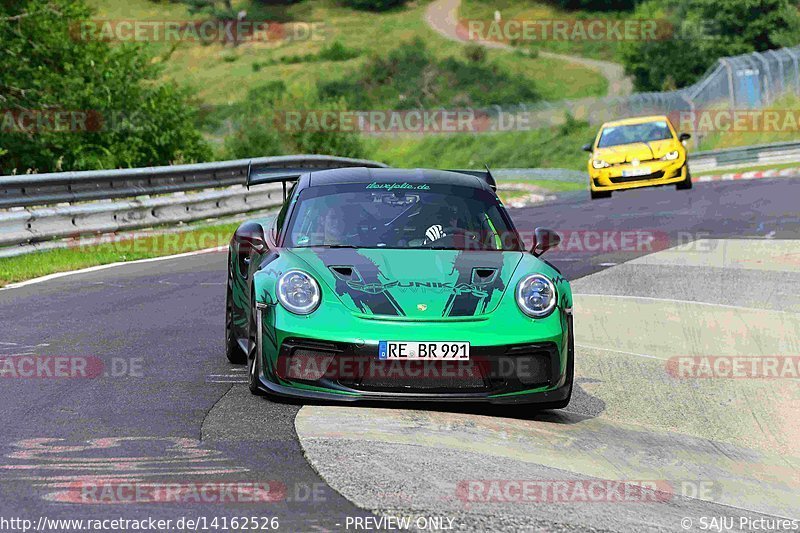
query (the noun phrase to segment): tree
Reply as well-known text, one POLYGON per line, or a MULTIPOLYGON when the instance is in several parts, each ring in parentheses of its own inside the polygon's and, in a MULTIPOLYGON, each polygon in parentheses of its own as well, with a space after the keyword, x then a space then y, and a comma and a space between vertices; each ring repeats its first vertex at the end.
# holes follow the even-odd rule
POLYGON ((159 71, 139 46, 113 45, 97 40, 80 38, 74 30, 80 22, 91 19, 92 12, 82 0, 22 0, 0 3, 0 105, 4 120, 0 129, 0 144, 7 153, 0 155, 0 172, 75 170, 144 166, 203 160, 210 158, 210 150, 195 125, 194 108, 188 101, 188 94, 173 85, 156 83, 159 71), (77 119, 64 128, 56 128, 48 121, 58 113, 77 119), (33 119, 22 122, 23 115, 33 119))
POLYGON ((406 0, 341 0, 341 4, 361 10, 376 11, 385 11, 405 4, 406 0))
POLYGON ((207 14, 218 20, 236 20, 237 16, 237 12, 232 5, 231 0, 181 0, 181 2, 187 5, 190 13, 200 13, 207 14))
POLYGON ((796 7, 788 0, 648 0, 637 8, 635 16, 642 19, 667 21, 673 29, 672 35, 665 39, 624 43, 622 54, 627 73, 633 76, 636 89, 644 91, 669 89, 688 85, 697 81, 721 57, 796 45, 800 40, 800 18, 796 7))
POLYGON ((625 11, 633 9, 639 0, 554 0, 554 3, 564 9, 571 10, 606 11, 625 11))

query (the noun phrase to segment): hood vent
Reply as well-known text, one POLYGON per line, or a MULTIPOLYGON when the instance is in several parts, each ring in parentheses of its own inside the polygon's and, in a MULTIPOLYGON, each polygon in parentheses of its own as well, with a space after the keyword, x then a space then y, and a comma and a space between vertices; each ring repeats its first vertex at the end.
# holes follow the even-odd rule
POLYGON ((330 271, 339 279, 343 281, 362 281, 359 273, 354 267, 350 266, 329 266, 330 271))
POLYGON ((474 285, 480 285, 489 284, 493 282, 497 274, 497 268, 489 268, 475 267, 472 272, 471 283, 474 285))

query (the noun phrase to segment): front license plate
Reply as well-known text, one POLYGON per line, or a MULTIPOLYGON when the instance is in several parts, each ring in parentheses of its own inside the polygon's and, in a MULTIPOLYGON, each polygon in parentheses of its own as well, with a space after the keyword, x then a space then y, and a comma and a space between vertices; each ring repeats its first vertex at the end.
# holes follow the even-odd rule
POLYGON ((469 342, 431 342, 397 341, 379 341, 379 359, 384 360, 468 360, 470 353, 470 346, 469 342))
POLYGON ((647 175, 651 173, 649 168, 645 167, 631 170, 623 170, 622 174, 624 178, 625 177, 633 177, 647 175))

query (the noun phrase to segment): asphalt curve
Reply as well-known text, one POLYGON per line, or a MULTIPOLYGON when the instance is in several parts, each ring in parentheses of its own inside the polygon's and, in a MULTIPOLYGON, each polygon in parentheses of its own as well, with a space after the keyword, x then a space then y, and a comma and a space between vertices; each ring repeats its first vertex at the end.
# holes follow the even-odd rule
MULTIPOLYGON (((726 424, 745 424, 720 406, 717 432, 680 426, 680 419, 654 432, 641 430, 653 413, 651 402, 640 394, 630 395, 636 400, 610 405, 602 387, 621 387, 597 351, 607 350, 669 358, 662 346, 618 326, 576 326, 587 344, 586 366, 606 376, 606 383, 595 386, 585 380, 568 412, 532 417, 485 407, 409 406, 407 410, 368 406, 356 408, 316 405, 304 409, 293 403, 275 403, 248 395, 241 369, 227 365, 222 348, 225 266, 223 252, 121 266, 0 291, 0 360, 37 361, 39 378, 3 373, 0 391, 0 518, 46 519, 143 518, 218 520, 216 529, 235 517, 279 517, 281 531, 353 530, 354 521, 400 512, 414 485, 402 490, 392 484, 393 446, 415 445, 398 427, 451 423, 455 416, 454 434, 477 423, 475 448, 423 457, 407 467, 421 470, 472 464, 496 471, 496 479, 513 476, 517 456, 495 457, 482 448, 503 445, 492 441, 512 427, 540 447, 558 446, 537 432, 561 421, 563 427, 593 427, 575 438, 583 445, 579 460, 588 465, 610 461, 591 453, 595 438, 634 454, 651 454, 652 448, 692 446, 706 454, 711 465, 721 454, 741 458, 752 451, 784 453, 785 463, 772 465, 772 476, 792 490, 797 480, 797 440, 785 441, 783 435, 797 436, 796 423, 768 443, 739 442, 726 424), (382 474, 385 487, 364 497, 352 484, 367 483, 362 473, 382 474), (56 365, 78 365, 77 377, 61 378, 56 365), (332 437, 326 424, 334 419, 343 434, 332 437), (382 433, 378 441, 361 438, 367 431, 382 433), (300 443, 296 428, 302 432, 319 433, 300 443), (335 456, 341 468, 331 473, 330 455, 335 456), (353 446, 346 454, 340 445, 343 438, 353 446)), ((650 312, 642 302, 673 297, 681 269, 696 268, 709 278, 688 283, 689 290, 705 282, 708 297, 723 305, 750 306, 751 291, 742 291, 741 302, 724 290, 734 283, 753 288, 764 282, 773 289, 764 312, 797 313, 797 295, 783 285, 798 280, 796 271, 759 265, 757 277, 747 268, 722 277, 689 250, 678 262, 666 249, 688 243, 747 241, 719 260, 761 254, 760 243, 800 239, 800 180, 784 179, 696 184, 694 190, 654 189, 616 194, 612 199, 590 202, 584 194, 569 195, 547 205, 516 210, 511 214, 523 232, 545 225, 574 236, 562 250, 547 255, 585 297, 587 311, 598 324, 617 297, 635 294, 640 300, 624 302, 645 326, 650 312), (625 232, 645 232, 651 245, 631 246, 625 232), (635 269, 638 260, 665 273, 661 278, 635 269)), ((684 511, 730 514, 730 503, 715 498, 713 504, 689 498, 666 514, 622 507, 611 512, 590 506, 565 508, 554 515, 530 509, 531 519, 520 521, 520 512, 477 506, 459 513, 452 507, 431 508, 446 517, 450 512, 462 529, 503 528, 510 529, 639 531, 643 524, 659 529, 665 516, 676 518, 684 511)), ((530 479, 554 479, 554 472, 566 469, 556 452, 523 472, 530 479)), ((765 319, 765 334, 754 341, 786 350, 798 348, 781 341, 779 327, 765 319)), ((784 517, 786 507, 799 502, 779 490, 774 504, 753 510, 784 517)), ((640 371, 639 380, 653 378, 642 357, 623 363, 640 371)), ((774 253, 775 261, 798 262, 794 247, 774 253)), ((608 469, 572 469, 572 475, 610 476, 608 469)), ((786 420, 797 420, 797 402, 785 405, 786 420)), ((680 328, 666 331, 686 345, 695 337, 680 339, 680 328)), ((765 391, 757 388, 743 393, 746 400, 765 391)), ((642 472, 634 469, 624 472, 628 480, 642 472)), ((681 410, 690 405, 681 398, 674 406, 681 410)), ((722 470, 711 468, 702 474, 711 477, 722 470)), ((673 473, 676 480, 691 477, 688 473, 673 473)))

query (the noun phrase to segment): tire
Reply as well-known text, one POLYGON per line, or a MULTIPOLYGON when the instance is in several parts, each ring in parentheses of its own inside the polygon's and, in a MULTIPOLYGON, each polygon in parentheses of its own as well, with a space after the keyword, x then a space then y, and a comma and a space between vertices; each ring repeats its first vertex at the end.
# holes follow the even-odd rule
POLYGON ((266 394, 260 389, 258 377, 260 374, 260 356, 255 356, 250 358, 248 369, 248 388, 251 394, 257 396, 263 396, 266 394))
POLYGON ((676 190, 688 190, 692 189, 692 181, 690 172, 687 166, 686 171, 686 177, 683 181, 676 184, 676 190))
POLYGON ((248 388, 251 394, 258 396, 263 396, 264 394, 259 385, 259 378, 261 371, 261 367, 260 363, 261 355, 258 349, 258 344, 256 338, 257 330, 255 322, 255 308, 253 308, 248 329, 248 344, 251 348, 248 358, 249 362, 248 369, 248 388))
POLYGON ((613 195, 611 191, 596 191, 590 188, 590 196, 592 200, 607 198, 609 198, 613 195))
POLYGON ((568 406, 570 402, 573 389, 574 375, 574 339, 571 316, 570 318, 570 329, 568 341, 568 357, 566 373, 567 375, 567 382, 569 385, 569 390, 567 396, 562 400, 537 404, 536 405, 536 410, 549 410, 562 409, 568 406))
POLYGON ((241 349, 233 332, 233 324, 231 294, 230 286, 228 286, 226 292, 225 330, 225 334, 226 356, 230 363, 240 365, 247 363, 247 354, 241 349))

